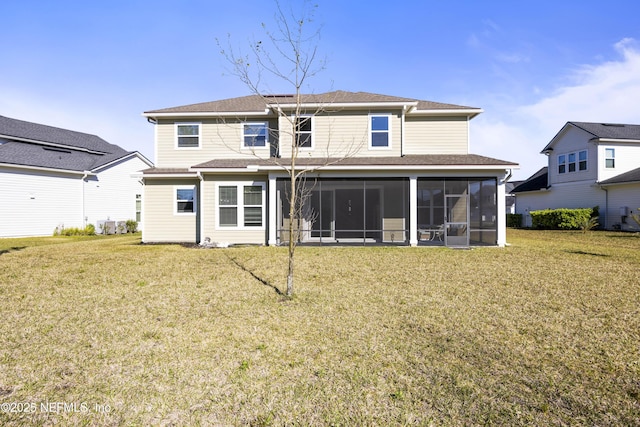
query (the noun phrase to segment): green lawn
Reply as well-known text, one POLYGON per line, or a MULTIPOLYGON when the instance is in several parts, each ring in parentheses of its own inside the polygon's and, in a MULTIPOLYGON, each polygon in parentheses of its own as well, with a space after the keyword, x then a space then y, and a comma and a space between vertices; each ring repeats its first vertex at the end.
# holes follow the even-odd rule
POLYGON ((300 247, 297 251, 296 297, 285 301, 272 287, 285 288, 286 248, 252 247, 204 250, 173 245, 139 245, 139 236, 80 238, 0 239, 0 425, 500 425, 640 425, 640 236, 626 233, 509 230, 510 247, 457 250, 442 248, 374 248, 300 247))

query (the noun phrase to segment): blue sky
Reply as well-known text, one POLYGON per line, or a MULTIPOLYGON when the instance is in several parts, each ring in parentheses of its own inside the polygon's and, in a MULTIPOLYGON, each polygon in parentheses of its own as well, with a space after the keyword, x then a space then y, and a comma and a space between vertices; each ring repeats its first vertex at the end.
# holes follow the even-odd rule
MULTIPOLYGON (((319 50, 327 60, 327 68, 312 81, 308 90, 316 93, 332 90, 365 91, 483 108, 484 113, 471 121, 471 152, 520 163, 514 179, 524 179, 547 163, 540 151, 567 121, 596 121, 640 124, 640 3, 634 0, 610 1, 413 1, 376 1, 318 0, 314 23, 322 25, 319 50)), ((264 39, 262 24, 274 29, 274 7, 272 1, 137 0, 101 2, 83 1, 8 0, 0 3, 2 23, 2 66, 0 70, 0 115, 96 134, 129 150, 138 150, 153 161, 153 128, 140 114, 149 110, 245 95, 250 91, 228 72, 215 40, 230 37, 232 46, 245 49, 251 39, 264 39)), ((270 80, 271 90, 290 93, 290 88, 270 80)), ((300 1, 281 0, 282 8, 299 7, 300 1)))

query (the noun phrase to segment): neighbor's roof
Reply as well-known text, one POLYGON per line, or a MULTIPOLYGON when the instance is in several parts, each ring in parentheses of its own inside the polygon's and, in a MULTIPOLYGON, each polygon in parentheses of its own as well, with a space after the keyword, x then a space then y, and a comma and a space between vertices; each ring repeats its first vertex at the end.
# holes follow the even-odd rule
POLYGON ((551 150, 554 144, 558 141, 565 130, 571 126, 582 130, 592 135, 592 140, 640 141, 640 125, 611 123, 582 122, 568 121, 563 127, 544 148, 541 152, 545 153, 551 150))
POLYGON ((0 116, 0 163, 76 171, 90 171, 128 156, 138 155, 142 157, 139 153, 127 151, 116 145, 109 143, 95 135, 39 124, 0 116))
MULTIPOLYGON (((425 111, 466 111, 473 116, 479 114, 482 110, 477 108, 452 104, 448 104, 429 101, 424 101, 408 98, 361 92, 334 91, 320 94, 302 94, 300 100, 302 105, 339 105, 344 107, 366 105, 376 106, 376 104, 382 106, 392 104, 412 106, 414 112, 425 111)), ((148 111, 143 114, 148 117, 153 117, 159 115, 217 113, 252 113, 265 112, 274 107, 290 106, 296 103, 295 95, 250 95, 246 96, 161 109, 148 111)))
POLYGON ((543 167, 530 177, 520 184, 511 190, 511 193, 519 193, 524 192, 537 191, 549 188, 548 181, 548 167, 543 167))
POLYGON ((640 182, 640 168, 638 168, 633 170, 623 173, 612 178, 600 182, 601 185, 624 184, 629 183, 640 182))

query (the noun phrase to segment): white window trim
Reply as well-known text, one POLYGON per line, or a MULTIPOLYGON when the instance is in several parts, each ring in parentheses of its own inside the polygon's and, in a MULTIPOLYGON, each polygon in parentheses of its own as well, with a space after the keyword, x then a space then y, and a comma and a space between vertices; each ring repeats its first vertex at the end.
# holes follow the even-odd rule
POLYGON ((198 207, 197 192, 197 187, 194 185, 178 185, 173 187, 173 192, 172 196, 173 208, 174 215, 183 216, 195 216, 197 212, 198 207), (178 205, 177 190, 194 190, 194 199, 193 204, 194 202, 193 212, 178 212, 178 205))
POLYGON ((589 168, 589 154, 588 150, 580 150, 576 152, 577 160, 576 158, 577 163, 577 167, 576 172, 586 172, 589 168), (580 164, 582 161, 586 162, 586 166, 585 169, 580 169, 580 164), (585 154, 585 158, 584 160, 580 160, 580 153, 581 153, 584 152, 585 154))
POLYGON ((589 170, 589 154, 588 150, 578 150, 557 155, 557 171, 558 175, 571 174, 581 172, 585 172, 589 170), (586 152, 586 168, 583 170, 580 169, 580 153, 586 152), (560 158, 564 156, 565 160, 564 164, 565 166, 565 171, 560 173, 559 168, 562 163, 560 163, 560 158), (571 163, 575 165, 575 170, 571 171, 570 167, 571 163), (570 161, 570 157, 572 154, 574 157, 574 162, 570 161))
POLYGON ((604 165, 605 169, 615 169, 615 148, 609 147, 604 149, 604 165), (607 164, 607 160, 613 160, 613 166, 608 168, 607 164), (607 152, 610 150, 613 152, 611 157, 609 157, 607 152))
POLYGON ((371 150, 392 150, 392 114, 388 113, 370 113, 368 116, 368 148, 371 150), (388 121, 388 128, 387 132, 388 136, 388 145, 381 147, 372 145, 372 136, 374 132, 381 133, 381 131, 374 131, 372 128, 372 117, 387 117, 388 121))
POLYGON ((242 136, 241 137, 240 146, 241 150, 245 151, 266 150, 270 149, 270 139, 269 122, 263 121, 259 122, 241 122, 241 132, 242 136), (265 146, 246 146, 244 141, 245 137, 245 125, 264 125, 267 129, 265 142, 265 146))
POLYGON ((262 181, 230 181, 228 182, 217 182, 215 188, 215 230, 234 230, 255 231, 266 230, 266 182, 262 181), (243 198, 244 194, 243 190, 245 186, 259 186, 262 188, 261 197, 261 205, 262 211, 261 226, 244 226, 244 202, 243 198), (237 190, 237 216, 237 226, 220 226, 220 206, 219 201, 220 187, 230 187, 235 186, 237 190))
POLYGON ((174 125, 174 131, 175 149, 180 150, 197 150, 201 149, 202 145, 202 123, 198 122, 175 122, 174 125), (180 147, 178 142, 179 140, 178 130, 179 126, 186 126, 190 125, 198 125, 198 147, 180 147))
POLYGON ((298 147, 298 151, 312 151, 315 147, 315 116, 311 114, 301 114, 297 116, 293 115, 291 120, 293 128, 293 137, 295 142, 297 135, 295 128, 295 122, 296 118, 311 118, 311 133, 310 131, 311 139, 311 147, 301 147, 303 146, 298 147))

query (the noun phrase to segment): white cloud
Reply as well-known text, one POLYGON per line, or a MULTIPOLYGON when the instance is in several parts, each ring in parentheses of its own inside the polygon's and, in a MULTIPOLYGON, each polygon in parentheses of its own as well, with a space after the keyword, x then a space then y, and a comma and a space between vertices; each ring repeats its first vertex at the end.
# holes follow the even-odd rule
POLYGON ((561 128, 568 121, 584 121, 640 124, 640 111, 637 100, 640 99, 640 48, 634 39, 624 39, 613 46, 620 55, 620 59, 593 65, 584 65, 565 78, 569 83, 533 104, 521 106, 504 104, 485 114, 472 122, 472 151, 506 160, 517 161, 522 167, 516 174, 516 179, 525 179, 546 164, 546 157, 539 152, 561 128))

